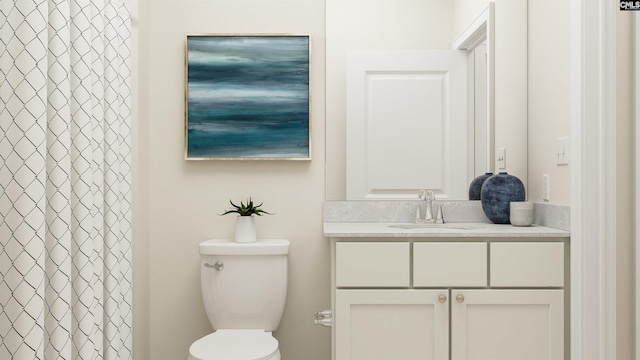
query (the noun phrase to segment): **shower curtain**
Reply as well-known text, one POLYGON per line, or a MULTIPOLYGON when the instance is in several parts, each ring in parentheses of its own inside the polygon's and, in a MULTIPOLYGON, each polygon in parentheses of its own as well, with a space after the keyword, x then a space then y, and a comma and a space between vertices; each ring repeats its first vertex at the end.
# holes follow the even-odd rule
POLYGON ((0 359, 30 360, 37 359, 131 359, 132 326, 131 241, 131 172, 130 75, 129 58, 130 18, 123 4, 118 0, 0 0, 0 359))

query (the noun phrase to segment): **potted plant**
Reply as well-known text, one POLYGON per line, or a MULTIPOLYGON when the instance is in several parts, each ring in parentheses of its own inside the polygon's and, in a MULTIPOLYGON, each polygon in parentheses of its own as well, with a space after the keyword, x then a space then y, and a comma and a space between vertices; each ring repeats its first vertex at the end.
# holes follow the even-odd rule
POLYGON ((230 201, 232 208, 218 215, 225 215, 233 213, 238 214, 237 218, 235 240, 237 242, 255 242, 256 240, 255 216, 261 216, 264 214, 272 215, 272 214, 260 208, 263 204, 261 203, 256 206, 250 197, 246 203, 240 202, 239 206, 230 201))

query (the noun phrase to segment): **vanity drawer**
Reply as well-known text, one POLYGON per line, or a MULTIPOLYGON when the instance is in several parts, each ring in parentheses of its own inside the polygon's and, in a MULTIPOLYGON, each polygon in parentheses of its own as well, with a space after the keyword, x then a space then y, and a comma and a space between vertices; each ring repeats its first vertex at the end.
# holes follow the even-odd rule
POLYGON ((338 242, 336 246, 336 287, 408 287, 410 283, 409 267, 410 261, 410 246, 408 242, 338 242))
POLYGON ((491 243, 490 256, 490 286, 499 287, 515 286, 520 287, 564 287, 564 243, 491 243))
POLYGON ((413 243, 413 287, 483 287, 487 285, 487 243, 459 243, 425 242, 425 243, 413 243))

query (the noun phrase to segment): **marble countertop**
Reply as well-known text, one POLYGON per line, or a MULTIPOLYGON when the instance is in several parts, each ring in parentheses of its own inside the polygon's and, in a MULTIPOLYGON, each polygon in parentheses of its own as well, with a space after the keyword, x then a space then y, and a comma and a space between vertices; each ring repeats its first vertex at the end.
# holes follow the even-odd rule
POLYGON ((545 226, 535 225, 527 227, 519 227, 508 224, 478 223, 448 223, 415 228, 415 224, 405 223, 371 222, 367 223, 361 222, 324 222, 324 237, 344 237, 426 237, 485 238, 490 237, 499 238, 512 237, 535 238, 569 238, 570 232, 545 226))

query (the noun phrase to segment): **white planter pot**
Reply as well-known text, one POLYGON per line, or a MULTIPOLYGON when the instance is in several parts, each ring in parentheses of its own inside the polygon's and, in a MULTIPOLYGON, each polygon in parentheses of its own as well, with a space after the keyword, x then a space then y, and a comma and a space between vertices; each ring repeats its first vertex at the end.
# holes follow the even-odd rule
POLYGON ((237 242, 245 243, 256 242, 256 235, 255 216, 238 216, 237 219, 235 239, 236 243, 237 242))

